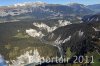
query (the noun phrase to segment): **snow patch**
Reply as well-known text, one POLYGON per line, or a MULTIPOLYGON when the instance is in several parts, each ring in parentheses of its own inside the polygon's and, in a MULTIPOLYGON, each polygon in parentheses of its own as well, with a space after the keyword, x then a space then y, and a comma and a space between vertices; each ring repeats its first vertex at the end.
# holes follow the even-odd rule
POLYGON ((27 2, 14 4, 15 7, 22 6, 32 6, 36 7, 41 6, 45 6, 47 4, 44 2, 38 1, 36 2, 27 2))

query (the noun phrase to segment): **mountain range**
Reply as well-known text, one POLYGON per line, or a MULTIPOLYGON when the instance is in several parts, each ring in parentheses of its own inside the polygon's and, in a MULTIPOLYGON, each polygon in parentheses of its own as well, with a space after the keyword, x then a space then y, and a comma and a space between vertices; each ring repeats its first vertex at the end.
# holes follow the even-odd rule
POLYGON ((96 12, 100 12, 100 4, 96 4, 92 5, 88 5, 87 7, 90 9, 95 11, 96 12))
POLYGON ((86 5, 75 3, 65 5, 57 4, 49 4, 42 2, 32 2, 34 3, 28 2, 30 3, 19 3, 14 5, 8 6, 1 6, 0 9, 0 20, 4 20, 8 21, 9 20, 14 20, 12 19, 16 20, 14 21, 26 18, 29 19, 29 18, 34 19, 64 19, 64 18, 66 19, 68 17, 75 17, 73 18, 77 17, 80 17, 85 15, 94 14, 92 13, 97 13, 96 9, 97 10, 98 10, 99 13, 99 8, 100 4, 97 5, 99 6, 95 5, 88 5, 88 6, 86 5))

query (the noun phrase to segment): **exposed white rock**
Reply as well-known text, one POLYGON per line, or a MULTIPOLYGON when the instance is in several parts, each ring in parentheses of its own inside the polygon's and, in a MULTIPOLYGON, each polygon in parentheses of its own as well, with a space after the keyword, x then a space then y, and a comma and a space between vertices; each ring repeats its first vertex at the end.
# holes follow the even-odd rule
POLYGON ((93 27, 92 28, 96 31, 100 31, 100 29, 93 27))
POLYGON ((31 36, 34 37, 43 37, 45 35, 40 31, 38 32, 37 30, 33 29, 29 29, 25 31, 27 32, 26 33, 31 36))
POLYGON ((54 43, 58 45, 66 42, 70 40, 71 38, 71 36, 70 36, 63 40, 59 40, 62 38, 61 37, 60 35, 55 41, 54 43))
POLYGON ((80 30, 79 32, 79 36, 81 36, 85 33, 80 30))
POLYGON ((52 33, 49 37, 49 39, 52 39, 54 37, 54 33, 52 33))
POLYGON ((43 23, 38 24, 40 23, 34 23, 32 24, 42 30, 43 29, 47 31, 47 32, 51 32, 55 30, 57 27, 56 26, 52 27, 50 27, 47 25, 43 23))
POLYGON ((99 18, 96 18, 96 21, 99 21, 99 18))
POLYGON ((57 26, 53 26, 55 27, 51 27, 49 31, 50 32, 55 31, 53 30, 57 29, 57 26))
POLYGON ((94 18, 90 19, 92 20, 88 19, 89 21, 90 22, 96 19, 94 18))
POLYGON ((64 40, 63 39, 63 43, 64 43, 70 40, 71 38, 71 36, 70 36, 64 40))
MULTIPOLYGON (((39 28, 41 31, 36 31, 38 30, 32 29, 26 30, 26 33, 29 33, 27 34, 33 37, 43 37, 44 35, 42 32, 42 30, 44 30, 48 32, 52 32, 53 31, 59 27, 71 24, 70 21, 62 20, 58 20, 58 24, 57 22, 54 26, 51 27, 46 24, 41 22, 42 23, 38 23, 34 22, 33 25, 39 28)), ((56 41, 56 43, 60 43, 59 44, 63 41, 61 40, 62 41, 57 41, 58 39, 56 41)), ((51 38, 55 35, 51 34, 53 35, 49 36, 49 38, 51 38)))
POLYGON ((67 25, 71 24, 73 24, 69 22, 71 21, 62 20, 58 20, 59 25, 58 23, 58 25, 59 27, 67 25))
POLYGON ((26 51, 26 54, 25 52, 22 56, 21 54, 19 57, 18 56, 16 60, 11 60, 12 64, 9 65, 12 66, 24 66, 28 64, 35 63, 41 63, 41 59, 44 57, 41 57, 37 49, 33 50, 35 51, 29 50, 31 51, 26 51))
MULTIPOLYGON (((42 30, 44 30, 48 32, 48 33, 53 31, 59 27, 71 24, 69 21, 63 20, 59 20, 58 23, 51 27, 46 24, 41 22, 42 23, 38 23, 34 22, 33 25, 39 28, 41 31, 38 31, 34 29, 27 29, 26 32, 27 34, 33 37, 43 37, 44 35, 42 32, 42 30)), ((53 36, 52 34, 51 39, 53 36)))
POLYGON ((58 22, 59 23, 51 27, 43 23, 37 23, 35 22, 32 24, 42 30, 43 29, 47 31, 47 32, 51 32, 58 28, 59 27, 71 24, 70 21, 63 20, 59 20, 58 22))
POLYGON ((60 40, 61 36, 59 36, 55 41, 54 43, 57 45, 61 44, 63 41, 64 40, 60 40))
POLYGON ((81 20, 82 18, 83 17, 78 17, 76 18, 81 20))
POLYGON ((49 29, 51 28, 47 25, 43 23, 39 23, 41 24, 35 22, 35 23, 32 24, 40 29, 49 29))

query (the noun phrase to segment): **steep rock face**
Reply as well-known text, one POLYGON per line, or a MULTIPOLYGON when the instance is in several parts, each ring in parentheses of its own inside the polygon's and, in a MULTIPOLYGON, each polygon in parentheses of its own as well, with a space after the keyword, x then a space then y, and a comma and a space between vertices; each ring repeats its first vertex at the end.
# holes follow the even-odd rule
POLYGON ((99 13, 92 15, 88 15, 84 16, 82 20, 84 21, 82 22, 89 22, 87 23, 92 22, 100 22, 100 13, 99 13))
POLYGON ((68 6, 74 9, 74 11, 76 14, 82 14, 83 13, 83 14, 90 14, 91 12, 94 12, 88 8, 86 7, 86 5, 83 5, 83 4, 78 4, 78 3, 71 3, 71 4, 69 4, 68 6), (90 12, 90 13, 89 12, 90 12))
POLYGON ((62 48, 64 50, 62 52, 66 53, 65 52, 68 47, 70 47, 72 52, 77 52, 75 53, 83 54, 89 51, 91 51, 95 49, 95 48, 99 48, 100 51, 100 44, 96 44, 93 42, 96 42, 92 40, 96 38, 99 39, 100 37, 100 23, 99 22, 95 22, 93 23, 88 23, 90 24, 86 23, 75 24, 64 26, 65 27, 61 27, 57 29, 51 33, 44 37, 43 38, 44 41, 49 44, 62 48))

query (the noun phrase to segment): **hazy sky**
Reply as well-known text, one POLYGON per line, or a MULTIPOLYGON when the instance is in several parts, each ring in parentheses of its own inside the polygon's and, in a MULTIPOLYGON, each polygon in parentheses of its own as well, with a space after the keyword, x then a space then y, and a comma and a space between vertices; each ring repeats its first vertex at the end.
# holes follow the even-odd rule
POLYGON ((0 6, 9 5, 16 4, 17 3, 30 2, 43 1, 41 2, 52 3, 59 4, 63 4, 72 3, 70 2, 75 3, 87 4, 85 5, 89 4, 87 5, 92 4, 100 4, 100 0, 0 0, 0 6))

